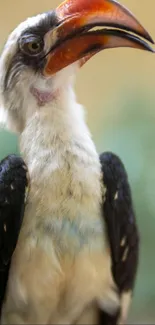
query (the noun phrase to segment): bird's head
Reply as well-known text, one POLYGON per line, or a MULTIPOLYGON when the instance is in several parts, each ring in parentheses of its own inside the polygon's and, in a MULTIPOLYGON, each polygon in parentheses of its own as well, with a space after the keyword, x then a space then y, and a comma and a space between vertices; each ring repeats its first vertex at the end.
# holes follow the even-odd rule
POLYGON ((153 41, 147 32, 131 13, 124 7, 114 0, 65 0, 59 7, 52 11, 28 19, 17 27, 8 38, 0 59, 0 104, 4 109, 5 114, 8 124, 11 128, 21 132, 23 129, 28 118, 33 115, 34 111, 42 109, 51 101, 56 100, 62 90, 69 87, 76 70, 95 54, 104 49, 118 47, 130 47, 153 51, 147 42, 153 43, 153 41))

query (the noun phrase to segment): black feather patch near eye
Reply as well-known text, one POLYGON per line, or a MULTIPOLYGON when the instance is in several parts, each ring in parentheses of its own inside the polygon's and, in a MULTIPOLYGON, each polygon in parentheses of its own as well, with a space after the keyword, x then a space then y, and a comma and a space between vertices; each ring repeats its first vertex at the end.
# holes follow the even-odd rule
POLYGON ((17 51, 13 56, 8 66, 4 80, 3 91, 6 97, 8 91, 14 88, 16 84, 19 80, 19 76, 21 76, 24 68, 30 67, 34 73, 40 73, 44 67, 46 63, 44 48, 44 38, 47 32, 57 26, 59 22, 54 10, 50 12, 45 13, 40 20, 38 18, 38 23, 32 26, 28 26, 21 34, 18 40, 17 39, 18 44, 17 51))

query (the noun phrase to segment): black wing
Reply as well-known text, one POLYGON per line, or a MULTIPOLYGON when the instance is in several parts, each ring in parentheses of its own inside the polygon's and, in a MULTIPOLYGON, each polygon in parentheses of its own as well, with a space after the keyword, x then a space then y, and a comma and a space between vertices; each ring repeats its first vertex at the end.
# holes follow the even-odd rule
POLYGON ((12 255, 14 251, 17 241, 20 228, 22 223, 24 211, 25 201, 25 197, 28 186, 27 169, 22 159, 14 155, 10 155, 2 161, 0 163, 0 313, 5 293, 8 276, 9 269, 12 255))
MULTIPOLYGON (((115 155, 111 153, 105 153, 100 156, 100 159, 103 177, 103 182, 106 189, 106 193, 103 198, 102 210, 107 229, 108 240, 110 245, 112 260, 112 273, 120 294, 120 299, 122 299, 124 294, 130 294, 133 290, 138 266, 139 248, 139 235, 137 227, 135 215, 133 207, 131 192, 126 171, 120 159, 115 155)), ((124 314, 128 311, 125 310, 127 302, 122 300, 122 307, 117 315, 111 316, 103 312, 100 313, 100 322, 106 325, 113 325, 117 324, 119 317, 125 318, 127 315, 124 314)))

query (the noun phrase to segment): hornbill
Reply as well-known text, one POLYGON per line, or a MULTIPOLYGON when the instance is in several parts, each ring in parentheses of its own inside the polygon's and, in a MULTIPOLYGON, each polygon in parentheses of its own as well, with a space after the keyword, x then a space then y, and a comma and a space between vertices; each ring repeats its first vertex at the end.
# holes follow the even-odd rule
POLYGON ((124 166, 118 157, 111 153, 104 153, 99 157, 84 119, 83 107, 77 102, 73 87, 74 77, 78 69, 95 54, 103 49, 118 47, 129 47, 152 51, 150 44, 154 42, 145 29, 127 9, 114 0, 67 0, 54 10, 29 18, 15 29, 8 38, 0 59, 0 99, 3 121, 10 130, 19 134, 19 141, 22 158, 11 155, 2 161, 0 167, 0 272, 1 324, 96 324, 102 321, 106 324, 122 323, 126 321, 137 270, 139 250, 139 237, 127 175, 124 166))

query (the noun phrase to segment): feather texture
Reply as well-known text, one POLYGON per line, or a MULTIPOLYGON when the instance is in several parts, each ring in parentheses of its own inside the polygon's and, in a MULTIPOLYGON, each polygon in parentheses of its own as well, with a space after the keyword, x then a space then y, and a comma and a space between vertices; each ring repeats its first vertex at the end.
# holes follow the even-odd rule
POLYGON ((27 169, 22 159, 14 155, 10 155, 0 162, 0 168, 0 309, 1 311, 2 303, 4 298, 10 265, 10 263, 17 241, 19 232, 22 222, 24 212, 24 208, 26 196, 26 189, 28 188, 27 169))
POLYGON ((102 211, 104 219, 106 223, 108 239, 110 243, 112 262, 112 271, 115 282, 119 290, 121 305, 120 312, 116 315, 112 317, 105 313, 101 312, 101 323, 108 325, 115 325, 119 322, 123 323, 126 319, 134 285, 137 271, 139 254, 139 234, 133 205, 131 192, 126 171, 123 164, 119 158, 111 152, 101 154, 100 159, 102 170, 103 183, 106 188, 106 193, 103 197, 102 211))

